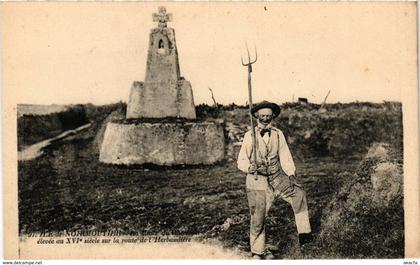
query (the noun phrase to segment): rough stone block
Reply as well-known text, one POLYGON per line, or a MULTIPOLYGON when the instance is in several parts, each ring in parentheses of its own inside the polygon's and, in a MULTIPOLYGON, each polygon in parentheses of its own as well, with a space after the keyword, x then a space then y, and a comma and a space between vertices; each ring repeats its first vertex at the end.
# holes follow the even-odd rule
POLYGON ((176 101, 178 113, 178 117, 182 117, 190 119, 194 119, 196 118, 196 114, 195 107, 193 100, 193 94, 191 85, 189 81, 182 79, 178 81, 177 88, 177 97, 176 101))
POLYGON ((179 117, 180 118, 195 119, 196 115, 191 85, 190 82, 181 79, 177 81, 171 82, 157 81, 144 83, 135 81, 132 86, 131 89, 129 101, 127 108, 127 119, 150 118, 179 117))
POLYGON ((224 156, 224 134, 222 124, 206 122, 200 123, 187 122, 183 123, 134 123, 108 122, 101 147, 99 160, 104 163, 129 165, 138 164, 150 164, 171 166, 172 165, 197 165, 201 164, 208 165, 223 160, 224 156))
POLYGON ((180 79, 180 71, 179 62, 175 38, 175 33, 174 29, 170 28, 155 28, 150 31, 149 44, 148 57, 147 61, 146 70, 145 82, 164 81, 176 81, 180 79))

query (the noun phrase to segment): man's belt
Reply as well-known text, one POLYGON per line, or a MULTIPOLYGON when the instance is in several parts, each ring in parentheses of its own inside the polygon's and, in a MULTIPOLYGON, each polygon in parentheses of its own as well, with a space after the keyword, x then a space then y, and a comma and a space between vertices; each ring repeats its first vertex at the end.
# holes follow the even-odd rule
POLYGON ((260 175, 265 176, 269 176, 278 173, 280 170, 280 164, 278 160, 274 160, 267 163, 265 163, 257 164, 257 173, 260 175))
POLYGON ((267 177, 273 176, 278 174, 276 173, 279 173, 280 169, 281 168, 275 167, 270 168, 269 166, 261 166, 257 168, 257 171, 258 175, 261 175, 267 177))

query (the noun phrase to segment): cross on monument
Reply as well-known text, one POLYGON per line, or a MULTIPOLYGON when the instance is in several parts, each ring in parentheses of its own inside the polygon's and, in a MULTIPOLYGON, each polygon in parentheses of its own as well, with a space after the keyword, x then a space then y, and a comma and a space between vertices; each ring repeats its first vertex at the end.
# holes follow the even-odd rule
POLYGON ((153 13, 153 21, 158 23, 159 28, 167 27, 167 22, 173 21, 172 20, 172 14, 170 13, 166 13, 166 8, 164 7, 159 7, 158 9, 159 13, 153 13))

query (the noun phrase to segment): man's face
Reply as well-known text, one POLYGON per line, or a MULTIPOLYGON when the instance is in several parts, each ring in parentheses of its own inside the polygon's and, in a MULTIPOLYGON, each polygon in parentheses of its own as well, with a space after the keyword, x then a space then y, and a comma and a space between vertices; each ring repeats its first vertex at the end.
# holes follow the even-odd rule
POLYGON ((266 126, 271 123, 271 122, 273 118, 273 114, 271 109, 269 108, 263 108, 258 111, 256 116, 257 116, 259 123, 260 123, 265 126, 266 126))

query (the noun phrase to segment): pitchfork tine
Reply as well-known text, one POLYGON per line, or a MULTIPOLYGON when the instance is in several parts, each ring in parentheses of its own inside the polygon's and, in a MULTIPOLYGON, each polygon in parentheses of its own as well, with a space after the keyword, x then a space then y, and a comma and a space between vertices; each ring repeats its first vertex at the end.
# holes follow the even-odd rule
POLYGON ((246 45, 248 60, 248 62, 251 63, 250 55, 247 43, 246 45))
POLYGON ((246 63, 244 63, 242 55, 241 57, 241 61, 243 66, 248 66, 256 62, 257 60, 257 53, 256 46, 254 46, 255 54, 255 58, 252 62, 251 59, 249 49, 247 43, 246 44, 246 48, 247 52, 248 62, 246 63))

